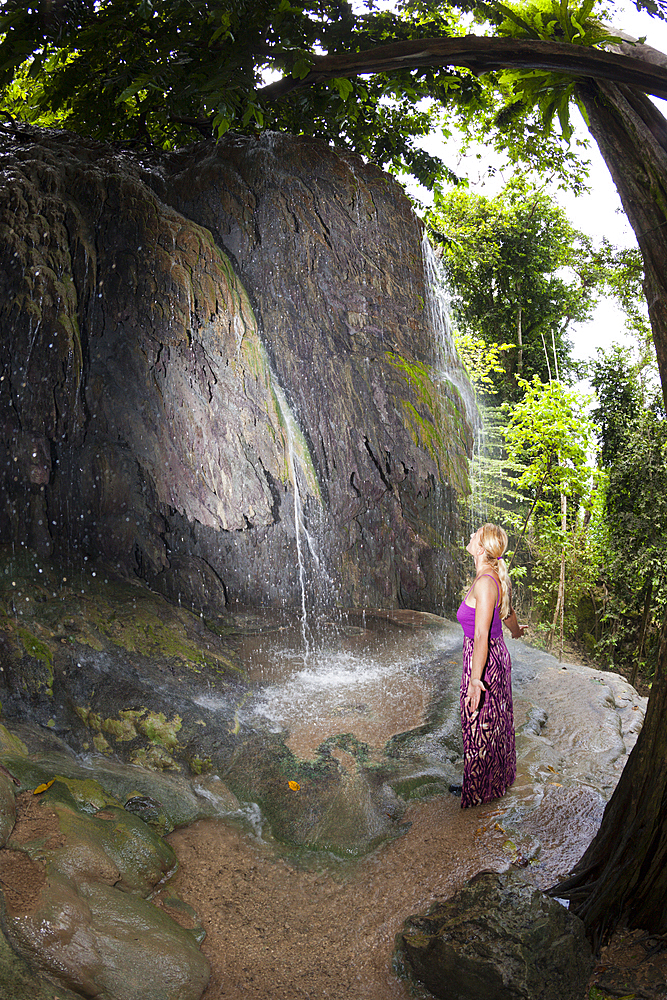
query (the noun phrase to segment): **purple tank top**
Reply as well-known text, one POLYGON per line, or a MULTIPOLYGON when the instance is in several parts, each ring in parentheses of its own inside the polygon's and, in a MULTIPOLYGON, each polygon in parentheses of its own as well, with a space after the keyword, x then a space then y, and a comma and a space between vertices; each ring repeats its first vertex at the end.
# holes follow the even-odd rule
MULTIPOLYGON (((474 640, 474 632, 476 608, 469 606, 464 598, 457 612, 456 617, 463 630, 465 636, 474 640)), ((499 612, 499 605, 496 603, 491 623, 489 633, 489 638, 494 639, 502 636, 502 625, 499 612)), ((498 599, 500 602, 500 589, 498 583, 492 575, 488 574, 483 574, 494 580, 498 589, 498 599)), ((467 597, 472 589, 472 586, 465 596, 467 597)))

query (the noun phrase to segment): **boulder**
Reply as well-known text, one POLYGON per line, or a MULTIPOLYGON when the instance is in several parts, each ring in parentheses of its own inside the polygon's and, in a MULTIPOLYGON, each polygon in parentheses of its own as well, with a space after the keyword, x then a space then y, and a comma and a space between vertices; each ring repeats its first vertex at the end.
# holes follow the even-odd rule
POLYGON ((209 966, 192 933, 181 927, 156 905, 145 899, 101 882, 76 882, 53 873, 44 884, 33 912, 10 915, 7 920, 9 941, 17 952, 33 963, 49 978, 83 996, 93 996, 101 1000, 198 1000, 208 984, 209 966))
POLYGON ((198 916, 165 885, 178 864, 172 848, 147 824, 107 796, 96 782, 56 777, 33 790, 17 795, 16 821, 8 840, 0 852, 0 997, 15 1000, 30 996, 43 1000, 69 1000, 70 996, 92 996, 103 1000, 199 1000, 209 981, 209 964, 199 947, 204 935, 198 916), (17 979, 16 993, 3 991, 3 983, 17 979))
POLYGON ((583 923, 558 902, 546 896, 513 870, 503 873, 483 872, 474 877, 448 901, 434 905, 426 915, 410 916, 398 937, 398 947, 406 972, 424 984, 433 995, 444 1000, 581 1000, 594 962, 590 947, 585 937, 583 923))

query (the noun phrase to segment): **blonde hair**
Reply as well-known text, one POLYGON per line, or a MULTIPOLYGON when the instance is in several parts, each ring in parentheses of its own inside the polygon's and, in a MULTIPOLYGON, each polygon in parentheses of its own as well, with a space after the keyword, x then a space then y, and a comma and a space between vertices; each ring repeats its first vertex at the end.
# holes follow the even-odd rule
POLYGON ((493 570, 497 573, 500 583, 501 592, 500 599, 500 615, 503 619, 509 615, 511 606, 510 596, 511 592, 511 583, 506 563, 502 557, 507 548, 508 537, 503 528, 492 523, 485 523, 480 530, 480 543, 484 549, 487 560, 493 570))

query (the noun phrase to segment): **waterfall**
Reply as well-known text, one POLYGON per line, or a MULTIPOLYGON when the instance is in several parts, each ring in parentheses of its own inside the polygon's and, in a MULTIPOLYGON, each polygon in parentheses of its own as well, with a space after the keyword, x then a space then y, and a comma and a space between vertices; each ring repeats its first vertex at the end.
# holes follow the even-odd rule
POLYGON ((302 492, 306 495, 315 495, 321 503, 321 497, 313 465, 306 442, 286 398, 282 388, 272 373, 272 387, 285 433, 286 453, 289 480, 292 485, 294 493, 294 521, 298 568, 298 576, 301 595, 301 617, 303 638, 307 652, 309 647, 307 635, 307 585, 304 543, 307 547, 316 570, 320 569, 320 561, 314 540, 306 526, 304 514, 302 492))
MULTIPOLYGON (((437 257, 425 231, 422 240, 422 255, 426 293, 425 311, 432 330, 434 351, 433 364, 437 377, 453 386, 462 400, 471 432, 472 453, 469 465, 469 476, 471 491, 468 507, 470 523, 476 525, 487 518, 483 499, 484 487, 484 475, 485 433, 482 415, 476 399, 474 390, 454 343, 450 315, 450 305, 451 299, 443 266, 437 257)), ((447 510, 442 509, 439 513, 444 524, 447 519, 447 510)), ((443 549, 448 548, 448 538, 442 537, 443 549)))
POLYGON ((446 379, 456 388, 464 403, 468 421, 475 434, 481 426, 481 418, 474 391, 456 348, 451 328, 450 307, 451 299, 443 267, 436 255, 425 231, 421 243, 426 293, 425 310, 434 336, 434 368, 441 378, 446 379))
POLYGON ((473 449, 470 466, 470 483, 471 487, 470 506, 470 531, 475 531, 482 524, 489 520, 488 497, 485 480, 488 475, 487 432, 482 418, 476 428, 474 434, 473 449))

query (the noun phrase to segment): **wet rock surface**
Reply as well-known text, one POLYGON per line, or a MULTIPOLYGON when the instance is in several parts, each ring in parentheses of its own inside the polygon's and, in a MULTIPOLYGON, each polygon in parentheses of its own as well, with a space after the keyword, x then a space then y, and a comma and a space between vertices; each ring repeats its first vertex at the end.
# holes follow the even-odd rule
POLYGON ((0 542, 109 562, 120 572, 149 581, 160 593, 209 613, 230 602, 299 606, 304 575, 312 601, 362 605, 406 605, 433 610, 452 596, 458 576, 450 540, 458 525, 458 496, 466 491, 471 417, 458 389, 468 383, 452 353, 446 378, 430 315, 421 246, 422 229, 398 183, 375 168, 312 140, 267 134, 259 140, 234 137, 147 159, 69 134, 34 129, 34 141, 1 138, 0 227, 0 365, 6 375, 0 383, 0 542))
MULTIPOLYGON (((204 935, 192 910, 189 928, 173 918, 158 903, 155 890, 175 871, 178 862, 172 849, 155 830, 128 811, 94 780, 71 779, 58 775, 18 795, 15 807, 15 822, 0 855, 2 946, 0 950, 0 983, 16 974, 18 991, 2 995, 22 997, 23 984, 32 978, 36 996, 64 996, 95 996, 110 1000, 199 1000, 208 982, 210 966, 198 947, 204 935), (49 992, 48 981, 56 984, 56 992, 49 992)), ((32 763, 26 747, 0 726, 3 747, 12 746, 14 770, 22 759, 27 769, 40 768, 48 773, 59 762, 56 754, 32 763)))
MULTIPOLYGON (((169 956, 162 971, 182 1000, 204 984, 196 906, 156 888, 174 860, 159 839, 190 824, 232 821, 289 856, 304 851, 360 863, 371 851, 394 846, 403 869, 421 877, 401 847, 423 810, 437 808, 462 769, 457 701, 461 636, 440 618, 405 611, 336 618, 325 627, 350 643, 337 675, 341 696, 312 719, 297 711, 299 692, 311 695, 320 668, 277 642, 278 656, 300 665, 282 681, 251 676, 241 652, 249 635, 283 637, 300 617, 281 610, 302 602, 442 610, 458 588, 458 496, 465 491, 470 422, 457 361, 443 377, 443 348, 435 346, 419 224, 395 181, 359 160, 289 136, 237 139, 144 159, 73 135, 26 129, 18 143, 1 136, 3 181, 0 187, 0 489, 0 645, 0 761, 19 781, 18 789, 0 774, 0 841, 4 867, 0 984, 12 983, 11 1000, 95 995, 126 1000, 125 986, 150 999, 151 950, 136 943, 137 934, 169 956), (381 623, 385 636, 402 633, 404 671, 379 669, 373 683, 357 693, 350 681, 356 640, 373 645, 381 623), (388 720, 379 717, 382 688, 395 694, 388 720), (70 931, 77 943, 71 955, 59 950, 70 931), (133 981, 119 972, 132 964, 133 981)), ((515 646, 520 762, 518 783, 502 804, 480 811, 473 839, 492 840, 499 863, 524 865, 540 879, 559 872, 594 829, 633 739, 642 708, 616 679, 562 669, 515 646)), ((276 987, 275 960, 263 941, 249 962, 233 965, 240 993, 295 998, 290 969, 276 987)), ((466 853, 473 821, 461 819, 461 878, 477 865, 466 853)), ((292 948, 316 996, 325 980, 292 948)), ((238 918, 234 940, 244 949, 249 922, 238 918)), ((216 955, 225 949, 230 926, 222 921, 216 955)), ((286 877, 280 912, 288 908, 293 881, 286 877)), ((217 895, 211 923, 229 902, 217 895)), ((378 999, 392 995, 385 976, 378 999)), ((342 954, 343 933, 328 955, 342 954)), ((307 879, 302 902, 313 904, 307 879)))
POLYGON ((473 878, 447 902, 437 904, 424 916, 413 916, 406 922, 398 940, 398 947, 411 974, 441 1000, 551 1000, 580 1000, 594 965, 592 953, 584 934, 583 923, 556 901, 546 896, 514 871, 502 873, 482 872, 473 878))
MULTIPOLYGON (((277 838, 291 844, 324 848, 350 857, 400 833, 404 799, 390 784, 401 771, 398 760, 386 757, 383 744, 406 723, 399 712, 371 747, 365 728, 357 734, 354 727, 367 719, 367 710, 334 709, 325 732, 304 752, 288 744, 289 723, 276 724, 264 707, 266 684, 245 677, 240 652, 249 632, 268 642, 294 631, 295 615, 268 611, 204 620, 185 609, 174 606, 139 582, 105 580, 92 584, 79 574, 73 582, 52 562, 7 554, 0 572, 0 597, 5 611, 0 623, 1 658, 0 697, 6 717, 15 723, 34 722, 80 758, 59 765, 59 772, 77 779, 84 778, 81 755, 101 755, 162 774, 170 802, 168 775, 197 777, 199 794, 185 794, 172 827, 215 812, 218 807, 214 780, 222 778, 237 800, 258 805, 277 838), (205 779, 212 809, 207 813, 201 804, 205 779), (289 781, 298 784, 299 795, 290 794, 289 781)), ((448 690, 455 682, 453 671, 437 672, 447 653, 430 641, 418 613, 413 624, 369 611, 365 627, 340 624, 371 645, 408 641, 419 666, 448 690)), ((37 784, 44 779, 44 770, 16 759, 8 746, 3 762, 37 784)), ((161 806, 141 801, 142 789, 130 806, 139 816, 162 815, 161 806)), ((443 759, 445 768, 461 753, 455 738, 443 759)), ((355 658, 347 666, 348 682, 357 675, 355 658)), ((339 643, 333 621, 327 641, 339 643)), ((107 788, 119 787, 118 775, 107 788)))
MULTIPOLYGON (((415 612, 350 612, 326 619, 306 641, 297 617, 268 610, 204 619, 168 602, 139 582, 95 581, 63 571, 55 562, 7 553, 0 563, 0 701, 11 724, 37 723, 72 759, 58 771, 80 781, 92 776, 81 761, 108 757, 104 785, 139 817, 157 821, 163 833, 200 815, 206 795, 213 814, 220 804, 215 785, 220 778, 236 802, 254 803, 282 842, 356 855, 401 832, 405 802, 444 793, 461 779, 462 753, 458 706, 460 631, 442 618, 415 612), (155 772, 164 786, 154 794, 140 783, 133 793, 119 773, 113 774, 114 761, 155 772), (188 788, 176 810, 170 776, 177 782, 198 781, 198 792, 188 788)), ((515 855, 528 862, 540 847, 531 832, 529 816, 545 800, 566 811, 571 789, 577 788, 577 813, 570 822, 589 830, 611 792, 643 719, 643 700, 617 675, 558 663, 553 658, 512 640, 518 757, 518 780, 505 802, 503 822, 515 855)), ((8 745, 2 762, 35 786, 45 779, 43 767, 14 760, 8 745)), ((567 842, 562 842, 564 865, 569 858, 567 842)))
MULTIPOLYGON (((175 859, 159 839, 172 832, 192 860, 218 844, 217 827, 207 827, 205 846, 179 833, 203 823, 235 824, 249 840, 237 840, 244 871, 253 872, 253 851, 268 851, 264 915, 272 909, 271 858, 322 858, 326 864, 369 864, 367 879, 379 878, 374 859, 394 845, 396 865, 420 885, 401 889, 402 919, 478 870, 492 842, 496 867, 517 866, 540 888, 566 874, 595 832, 604 807, 641 724, 645 702, 617 675, 556 661, 521 642, 511 642, 519 767, 517 782, 504 798, 461 818, 459 867, 450 873, 450 843, 460 802, 447 794, 463 768, 457 700, 462 658, 459 627, 437 616, 403 610, 329 613, 318 624, 268 608, 204 618, 169 602, 139 582, 92 577, 80 568, 9 550, 0 564, 0 697, 5 725, 0 728, 0 762, 19 784, 0 771, 5 935, 34 975, 53 975, 60 962, 57 939, 42 957, 36 928, 56 920, 56 912, 73 913, 70 929, 89 919, 79 972, 63 957, 67 989, 85 992, 94 981, 112 997, 116 986, 102 974, 92 954, 105 953, 104 968, 121 968, 123 949, 134 947, 130 926, 179 959, 193 984, 201 982, 196 952, 182 952, 180 921, 198 949, 197 894, 179 876, 156 892, 175 859), (442 808, 444 828, 436 835, 423 831, 418 850, 428 857, 428 842, 439 846, 429 863, 412 857, 410 843, 421 817, 442 808), (147 931, 151 908, 159 907, 158 925, 147 931), (442 885, 431 874, 443 864, 446 870, 442 885), (19 823, 12 811, 18 792, 19 823), (27 827, 26 800, 33 804, 27 827)), ((249 915, 255 910, 250 883, 230 886, 223 882, 211 889, 211 909, 203 926, 217 931, 207 959, 215 963, 228 935, 244 953, 244 920, 225 921, 230 894, 242 890, 249 915)), ((362 892, 340 907, 340 925, 362 906, 362 892)), ((308 879, 301 888, 303 905, 328 907, 328 895, 311 899, 308 879)), ((141 996, 144 953, 132 952, 141 996)), ((394 993, 376 985, 366 996, 385 1000, 394 993)), ((394 869, 382 875, 374 892, 398 877, 394 869)), ((398 913, 388 910, 382 921, 384 937, 398 913)), ((285 900, 295 888, 295 877, 285 877, 285 900)), ((274 966, 268 963, 261 973, 270 984, 274 966)), ((281 979, 289 997, 287 969, 281 979)), ((252 985, 238 968, 239 982, 252 985)))

